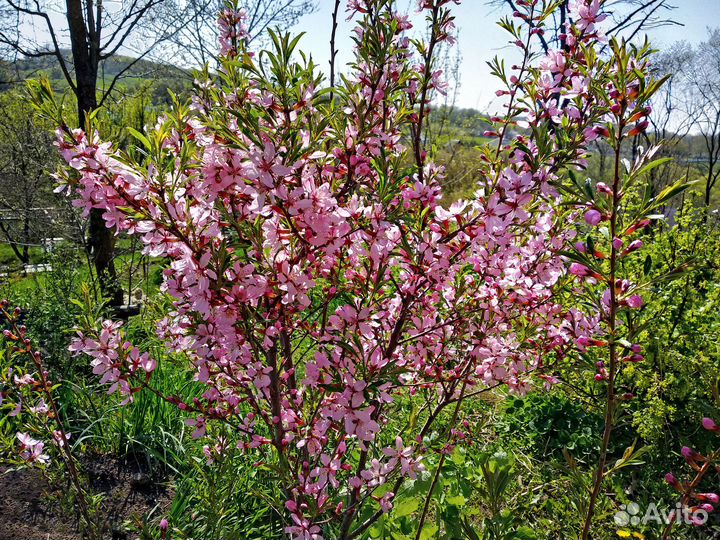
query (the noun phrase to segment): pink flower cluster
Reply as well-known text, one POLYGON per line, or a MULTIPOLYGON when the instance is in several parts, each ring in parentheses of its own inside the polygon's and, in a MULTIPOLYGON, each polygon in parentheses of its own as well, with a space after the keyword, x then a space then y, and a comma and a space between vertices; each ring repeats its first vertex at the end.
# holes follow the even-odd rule
POLYGON ((248 37, 246 26, 247 14, 244 9, 239 9, 227 7, 220 12, 218 19, 219 42, 220 54, 224 56, 231 57, 236 55, 241 42, 248 37))
POLYGON ((63 454, 63 460, 68 458, 68 441, 70 437, 59 419, 58 411, 53 396, 54 385, 42 362, 43 354, 34 348, 25 325, 20 324, 21 311, 18 307, 11 311, 8 300, 0 300, 0 319, 6 327, 2 332, 7 353, 11 362, 10 367, 0 370, 0 406, 9 411, 7 416, 21 421, 21 430, 15 434, 19 444, 17 455, 26 466, 44 466, 51 461, 47 441, 63 454), (24 365, 28 359, 35 370, 26 373, 24 365), (46 436, 46 442, 33 438, 40 434, 46 436))
MULTIPOLYGON (((147 255, 169 259, 162 289, 173 298, 174 309, 157 327, 169 350, 188 356, 206 392, 191 404, 175 402, 197 416, 189 420, 196 438, 206 436, 215 420, 236 425, 242 447, 276 463, 288 496, 285 506, 292 516, 287 531, 295 539, 321 539, 319 522, 335 519, 350 523, 362 504, 376 504, 381 513, 392 508, 393 491, 374 498, 378 486, 414 477, 421 469, 428 427, 410 433, 390 433, 388 421, 400 400, 419 395, 440 414, 444 407, 488 386, 503 384, 519 394, 531 390, 535 373, 543 385, 557 380, 544 373, 548 363, 591 334, 597 322, 554 302, 554 291, 566 268, 560 253, 572 239, 554 211, 558 195, 551 186, 558 171, 584 155, 585 133, 594 120, 590 108, 574 66, 584 61, 580 52, 554 53, 551 85, 538 91, 537 80, 519 88, 532 93, 530 122, 541 129, 566 117, 575 136, 561 152, 547 153, 524 135, 502 141, 495 161, 489 160, 474 199, 441 207, 443 170, 431 163, 408 170, 403 130, 419 121, 412 108, 425 85, 438 85, 411 67, 412 54, 404 20, 375 0, 353 1, 348 6, 365 17, 358 29, 358 59, 341 95, 341 107, 330 109, 320 100, 313 76, 300 74, 302 66, 286 66, 300 82, 287 88, 227 61, 224 82, 203 82, 190 109, 163 117, 148 135, 152 147, 148 159, 138 163, 92 134, 63 132, 58 144, 70 170, 63 180, 83 209, 102 208, 108 227, 140 237, 147 255), (558 90, 577 93, 569 106, 550 96, 558 90)), ((108 321, 77 336, 70 348, 91 355, 94 372, 129 399, 148 381, 156 363, 124 340, 119 324, 108 321)), ((241 14, 223 12, 221 26, 226 44, 240 36, 241 14)), ((449 0, 426 0, 420 7, 433 10, 449 0)), ((222 54, 234 56, 227 44, 222 54)))
POLYGON ((120 329, 123 323, 106 320, 102 322, 100 329, 91 337, 87 337, 80 331, 72 340, 68 350, 76 354, 83 353, 92 357, 93 374, 100 376, 101 384, 111 384, 108 393, 119 392, 126 397, 124 403, 132 402, 132 396, 139 389, 130 387, 130 379, 139 377, 142 372, 146 383, 157 364, 147 352, 143 353, 127 341, 123 341, 120 329))
POLYGON ((34 439, 26 433, 17 432, 17 438, 20 443, 19 455, 28 463, 34 463, 45 464, 49 462, 49 456, 43 452, 45 447, 44 443, 34 439))

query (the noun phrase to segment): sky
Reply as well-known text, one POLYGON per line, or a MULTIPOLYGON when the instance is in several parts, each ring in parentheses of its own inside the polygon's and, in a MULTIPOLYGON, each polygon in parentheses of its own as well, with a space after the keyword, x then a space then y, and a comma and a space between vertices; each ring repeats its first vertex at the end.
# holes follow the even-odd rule
MULTIPOLYGON (((462 0, 459 6, 452 6, 459 32, 458 50, 461 56, 460 85, 455 106, 491 112, 500 108, 493 94, 498 87, 486 63, 497 55, 510 60, 517 53, 515 47, 507 45, 508 35, 496 25, 497 21, 507 13, 507 9, 490 6, 487 0, 462 0)), ((678 24, 649 30, 649 36, 655 48, 661 49, 677 41, 683 40, 696 44, 706 38, 708 26, 720 26, 720 0, 668 0, 676 7, 670 15, 678 24)), ((330 41, 332 15, 335 0, 317 0, 318 7, 316 12, 304 15, 290 31, 294 33, 305 32, 300 44, 300 49, 310 54, 326 75, 329 71, 330 41)), ((338 65, 339 71, 352 57, 352 42, 350 36, 354 24, 346 20, 346 14, 343 10, 337 33, 338 65)), ((48 42, 48 36, 43 26, 37 27, 28 26, 23 28, 25 37, 39 44, 48 42)), ((416 0, 397 0, 402 10, 408 14, 418 30, 424 28, 422 18, 414 15, 416 0)), ((64 1, 60 0, 45 0, 55 8, 52 13, 56 28, 63 28, 64 1)), ((105 5, 110 7, 126 0, 106 0, 105 5)), ((133 55, 132 50, 124 50, 120 53, 133 55)), ((348 0, 342 0, 344 6, 348 0)))
MULTIPOLYGON (((458 46, 461 56, 461 84, 456 102, 457 106, 488 111, 493 109, 494 90, 498 87, 485 63, 495 56, 508 56, 513 54, 513 48, 506 45, 508 40, 506 33, 497 26, 496 22, 506 11, 488 5, 487 0, 463 0, 460 6, 452 6, 459 32, 458 46)), ((683 26, 670 26, 652 29, 648 33, 654 47, 660 49, 677 41, 683 40, 693 43, 699 43, 705 38, 707 26, 720 26, 720 0, 674 0, 675 9, 671 13, 672 18, 683 26)), ((299 47, 312 55, 315 62, 327 73, 330 50, 331 18, 334 0, 318 0, 318 11, 301 18, 292 31, 305 33, 299 47)), ((352 46, 350 36, 351 25, 342 16, 337 32, 338 64, 342 66, 350 59, 352 46)), ((422 22, 416 18, 418 24, 422 22)))

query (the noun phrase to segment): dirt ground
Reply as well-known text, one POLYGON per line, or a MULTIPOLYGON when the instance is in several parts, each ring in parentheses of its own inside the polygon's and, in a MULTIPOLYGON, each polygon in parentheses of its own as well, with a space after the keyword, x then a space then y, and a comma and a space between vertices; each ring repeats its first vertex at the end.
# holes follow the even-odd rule
MULTIPOLYGON (((154 516, 162 516, 172 502, 172 494, 164 485, 163 479, 152 475, 143 464, 133 461, 121 461, 105 456, 95 456, 83 465, 92 493, 102 493, 105 508, 106 526, 105 537, 111 540, 132 540, 138 536, 128 532, 126 524, 155 510, 154 516)), ((80 540, 74 516, 54 501, 60 493, 56 487, 54 491, 38 471, 30 469, 10 472, 0 467, 0 540, 80 540)))

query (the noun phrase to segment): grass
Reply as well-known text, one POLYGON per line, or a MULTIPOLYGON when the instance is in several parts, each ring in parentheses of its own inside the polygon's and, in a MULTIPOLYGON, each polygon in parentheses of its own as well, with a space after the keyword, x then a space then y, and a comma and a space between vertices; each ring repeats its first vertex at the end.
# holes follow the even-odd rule
MULTIPOLYGON (((12 270, 22 270, 22 264, 9 244, 5 243, 0 243, 0 267, 8 267, 12 270)), ((47 254, 43 248, 39 246, 31 246, 29 249, 29 256, 30 264, 41 264, 46 262, 47 254)))

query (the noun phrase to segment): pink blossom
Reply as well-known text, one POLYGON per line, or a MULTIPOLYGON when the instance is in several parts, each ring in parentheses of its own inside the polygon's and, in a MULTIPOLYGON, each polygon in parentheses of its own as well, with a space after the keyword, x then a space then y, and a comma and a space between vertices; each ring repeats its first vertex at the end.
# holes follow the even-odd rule
POLYGON ((49 456, 43 452, 45 444, 30 437, 27 433, 18 432, 16 436, 20 443, 20 455, 22 459, 29 463, 38 463, 42 465, 49 463, 49 456))
POLYGON ((193 439, 201 438, 205 435, 206 431, 206 422, 204 417, 200 416, 200 417, 188 419, 184 423, 189 426, 194 428, 192 435, 193 439))

